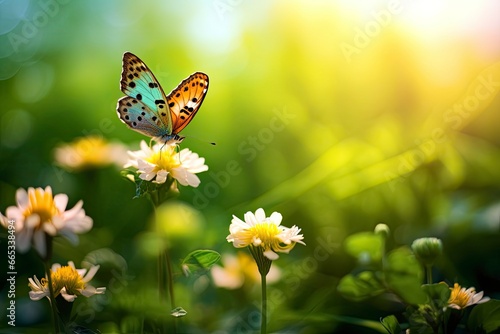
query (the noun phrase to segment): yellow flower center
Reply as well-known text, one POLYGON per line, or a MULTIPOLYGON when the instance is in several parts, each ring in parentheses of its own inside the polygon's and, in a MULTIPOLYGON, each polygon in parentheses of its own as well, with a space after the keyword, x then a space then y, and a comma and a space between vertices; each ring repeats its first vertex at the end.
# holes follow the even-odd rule
POLYGON ((473 293, 472 294, 468 293, 464 290, 461 287, 458 283, 455 283, 453 288, 449 288, 451 289, 451 293, 450 298, 448 302, 448 304, 455 304, 461 308, 463 308, 467 306, 470 298, 473 293))
POLYGON ((54 272, 51 272, 51 277, 54 290, 56 297, 64 286, 68 294, 73 295, 80 294, 79 290, 83 290, 85 286, 85 283, 80 275, 74 267, 68 266, 62 266, 54 272))
POLYGON ((270 245, 276 243, 276 235, 280 233, 278 227, 274 223, 268 222, 262 222, 264 223, 257 224, 251 227, 248 231, 254 236, 258 238, 262 241, 262 246, 265 248, 270 245))
POLYGON ((78 156, 81 164, 84 165, 97 166, 104 165, 108 164, 110 159, 109 155, 109 151, 107 142, 103 138, 96 136, 89 136, 91 137, 86 137, 76 140, 72 145, 74 148, 75 152, 78 156))
POLYGON ((161 150, 152 154, 146 161, 147 161, 156 166, 155 171, 162 170, 171 171, 172 169, 180 166, 180 163, 175 159, 175 155, 178 154, 173 148, 168 147, 164 150, 161 150))
POLYGON ((40 225, 47 222, 51 222, 53 217, 59 214, 59 211, 55 205, 51 192, 46 192, 42 189, 39 188, 28 192, 28 205, 23 214, 27 218, 32 215, 38 215, 40 218, 40 225))
POLYGON ((271 250, 279 252, 287 251, 295 246, 293 242, 287 245, 281 245, 282 241, 276 236, 281 232, 277 225, 271 222, 263 222, 253 226, 247 230, 244 237, 247 244, 252 244, 254 239, 261 239, 261 244, 258 246, 263 247, 264 251, 271 250))

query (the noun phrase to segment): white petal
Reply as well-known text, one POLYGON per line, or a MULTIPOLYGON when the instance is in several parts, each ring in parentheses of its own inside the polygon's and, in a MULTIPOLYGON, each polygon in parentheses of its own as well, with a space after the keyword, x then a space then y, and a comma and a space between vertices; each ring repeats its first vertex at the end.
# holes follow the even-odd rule
POLYGON ((66 287, 63 287, 60 292, 62 296, 65 300, 69 302, 73 302, 77 297, 76 295, 71 295, 66 292, 66 287))
POLYGON ((236 217, 232 216, 234 217, 231 224, 230 225, 229 230, 231 234, 236 234, 240 232, 241 231, 249 229, 250 227, 248 224, 240 220, 236 217))
POLYGON ((262 241, 261 239, 255 236, 254 236, 252 240, 252 242, 254 246, 258 246, 261 245, 262 241))
POLYGON ((11 219, 15 220, 16 232, 19 232, 24 226, 25 217, 21 209, 16 206, 11 206, 6 209, 6 216, 10 221, 11 219))
POLYGON ((47 255, 46 236, 44 231, 40 230, 39 230, 34 233, 33 239, 34 247, 38 252, 41 256, 43 259, 47 255))
POLYGON ((96 266, 91 266, 91 267, 88 272, 85 276, 84 278, 83 276, 83 281, 86 283, 90 281, 94 276, 99 269, 101 267, 98 265, 94 265, 96 266))
POLYGON ((151 181, 156 175, 156 173, 143 173, 139 175, 140 179, 148 181, 151 181))
POLYGON ((7 229, 10 224, 9 223, 9 219, 7 217, 0 213, 0 223, 3 227, 7 229))
POLYGON ((484 292, 482 291, 478 293, 473 293, 469 300, 470 305, 471 304, 474 304, 478 302, 483 296, 484 292))
POLYGON ((70 233, 75 233, 79 234, 87 232, 91 229, 93 225, 93 221, 91 217, 86 216, 82 213, 81 212, 80 217, 75 217, 65 222, 65 226, 60 229, 60 233, 65 235, 69 232, 70 233))
POLYGON ((259 222, 254 214, 254 213, 250 212, 245 213, 244 215, 244 219, 245 221, 250 227, 255 225, 259 223, 259 222))
POLYGON ((48 296, 51 293, 48 291, 30 291, 29 294, 31 300, 36 301, 37 301, 41 299, 48 296))
POLYGON ((153 164, 144 160, 138 160, 138 166, 139 172, 146 173, 151 173, 155 172, 156 165, 153 164))
POLYGON ((216 286, 221 287, 228 289, 235 289, 239 288, 243 285, 244 281, 244 274, 240 271, 234 271, 227 270, 217 265, 212 267, 211 272, 214 283, 216 286))
POLYGON ((209 168, 208 166, 204 164, 204 159, 201 159, 196 162, 197 163, 191 164, 191 165, 188 169, 189 172, 194 173, 198 173, 203 172, 208 170, 209 168))
POLYGON ((25 189, 19 188, 16 192, 16 198, 17 206, 22 210, 23 210, 27 207, 29 203, 29 199, 28 194, 25 189))
POLYGON ((96 288, 95 293, 96 294, 104 294, 106 290, 106 287, 98 287, 100 288, 96 288))
MULTIPOLYGON (((53 198, 52 194, 52 190, 51 186, 46 186, 46 189, 45 187, 44 192, 49 194, 51 198, 52 196, 53 198)), ((40 187, 39 189, 41 189, 40 187)))
POLYGON ((161 170, 156 173, 156 178, 154 182, 160 184, 162 184, 166 182, 168 174, 169 174, 168 172, 164 170, 161 170))
POLYGON ((476 303, 477 304, 481 304, 489 301, 490 299, 489 297, 485 297, 483 298, 476 303))
POLYGON ((30 249, 32 236, 33 229, 24 229, 20 232, 16 233, 16 248, 20 253, 24 253, 30 249))
POLYGON ((232 224, 241 225, 245 225, 246 227, 250 227, 247 223, 243 221, 234 215, 233 214, 232 222, 231 220, 232 224))
POLYGON ((54 272, 61 268, 61 264, 57 263, 54 263, 51 267, 51 271, 54 272))
POLYGON ((32 214, 26 218, 25 221, 25 227, 28 228, 34 228, 39 226, 41 222, 40 220, 40 216, 37 214, 32 214))
POLYGON ((96 289, 95 287, 88 285, 83 290, 79 290, 82 295, 86 297, 89 297, 96 294, 104 294, 106 289, 107 288, 98 288, 96 289))
POLYGON ((54 203, 57 208, 60 212, 64 212, 66 208, 68 201, 68 196, 65 194, 58 194, 54 196, 54 203))
POLYGON ((172 177, 174 177, 181 185, 185 186, 189 185, 188 179, 188 175, 189 173, 186 169, 181 167, 177 167, 172 169, 172 177))
POLYGON ((258 221, 259 222, 263 222, 266 218, 265 211, 261 208, 260 208, 256 210, 255 215, 255 216, 258 221))
POLYGON ((65 211, 63 215, 64 219, 70 219, 78 215, 82 209, 83 205, 83 201, 81 200, 77 202, 74 207, 69 210, 65 211))
POLYGON ((74 233, 66 229, 64 229, 59 231, 59 234, 65 238, 74 246, 78 245, 79 241, 79 236, 74 233))
POLYGON ((147 144, 145 140, 141 140, 140 145, 141 150, 146 153, 152 153, 150 148, 148 144, 147 144))
POLYGON ((274 252, 271 250, 267 250, 263 252, 264 256, 271 260, 275 260, 279 258, 279 255, 274 252))
POLYGON ((47 222, 42 225, 42 230, 48 234, 52 236, 56 236, 58 231, 55 225, 49 222, 47 222))
POLYGON ((280 225, 282 220, 282 216, 281 214, 277 212, 273 212, 270 217, 270 220, 278 226, 280 225))

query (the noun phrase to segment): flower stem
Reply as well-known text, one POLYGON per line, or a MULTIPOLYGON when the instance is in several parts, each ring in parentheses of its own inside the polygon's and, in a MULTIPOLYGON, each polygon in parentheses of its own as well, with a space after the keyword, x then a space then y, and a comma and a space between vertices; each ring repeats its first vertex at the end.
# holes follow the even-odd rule
POLYGON ((167 277, 169 290, 171 307, 173 310, 176 306, 175 305, 175 299, 173 285, 173 281, 172 266, 169 253, 167 249, 164 252, 164 257, 166 261, 167 267, 167 277))
POLYGON ((54 292, 52 282, 51 271, 49 261, 48 259, 44 261, 44 262, 46 274, 48 281, 49 290, 50 296, 49 300, 50 302, 52 313, 52 320, 54 328, 54 333, 60 333, 59 326, 58 318, 58 314, 54 292))
POLYGON ((427 284, 432 284, 432 265, 426 265, 426 270, 427 284))
POLYGON ((267 333, 267 292, 266 285, 267 287, 266 280, 266 274, 261 274, 261 279, 262 297, 261 318, 261 334, 263 334, 267 333))
POLYGON ((165 270, 164 266, 165 264, 162 250, 158 255, 158 288, 160 301, 162 301, 167 298, 166 297, 165 285, 166 281, 165 276, 165 270))

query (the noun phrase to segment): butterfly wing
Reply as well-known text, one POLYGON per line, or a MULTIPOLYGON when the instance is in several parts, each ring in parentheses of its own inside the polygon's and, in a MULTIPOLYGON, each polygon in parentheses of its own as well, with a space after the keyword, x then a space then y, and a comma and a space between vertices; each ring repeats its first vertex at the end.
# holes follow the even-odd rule
POLYGON ((121 79, 121 91, 129 96, 119 100, 117 109, 119 117, 123 121, 134 130, 151 137, 159 137, 172 134, 173 126, 171 114, 168 110, 166 103, 166 98, 162 89, 154 75, 144 62, 130 52, 126 52, 123 56, 123 63, 121 79), (144 118, 147 124, 141 123, 144 118))
POLYGON ((165 130, 163 123, 156 113, 149 109, 147 105, 141 101, 129 96, 125 96, 119 100, 117 109, 120 119, 132 129, 147 136, 155 138, 161 138, 162 136, 169 135, 165 130))
POLYGON ((195 115, 200 107, 208 91, 209 80, 207 75, 200 72, 196 72, 181 82, 166 98, 170 112, 170 117, 172 121, 172 133, 177 134, 188 125, 195 115))

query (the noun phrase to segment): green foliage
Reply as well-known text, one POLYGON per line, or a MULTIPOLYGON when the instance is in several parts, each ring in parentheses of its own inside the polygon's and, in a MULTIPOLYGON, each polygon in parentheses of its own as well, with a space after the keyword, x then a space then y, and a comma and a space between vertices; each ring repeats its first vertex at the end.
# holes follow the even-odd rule
POLYGON ((440 283, 436 284, 426 284, 422 285, 421 290, 425 295, 425 302, 415 306, 415 304, 408 307, 405 313, 410 325, 410 331, 415 331, 425 333, 436 333, 444 330, 445 316, 445 311, 448 304, 450 293, 450 288, 445 284, 440 283))
MULTIPOLYGON (((340 294, 344 297, 354 301, 359 302, 388 293, 396 294, 406 306, 404 315, 408 322, 405 326, 412 332, 428 334, 440 334, 453 333, 462 320, 462 313, 448 307, 451 291, 450 287, 446 283, 422 284, 423 278, 422 266, 412 251, 421 251, 420 246, 427 252, 427 241, 431 241, 434 246, 438 240, 439 256, 442 249, 441 241, 436 238, 420 238, 412 247, 404 246, 395 249, 385 254, 385 238, 389 235, 375 232, 363 232, 354 234, 346 238, 344 245, 347 252, 358 259, 361 271, 355 274, 348 274, 341 278, 337 287, 340 294), (364 269, 368 264, 372 268, 368 270, 364 269)), ((468 328, 472 329, 476 332, 490 333, 499 327, 500 323, 497 319, 500 314, 500 307, 495 300, 475 307, 467 323, 468 328)), ((394 314, 381 319, 381 323, 389 334, 400 334, 402 329, 394 314)), ((432 256, 433 263, 437 256, 432 256)))
POLYGON ((365 262, 377 262, 381 260, 382 256, 383 247, 384 239, 380 234, 376 234, 371 232, 361 232, 349 236, 345 239, 344 243, 344 247, 347 253, 355 257, 360 261, 365 262))
POLYGON ((177 192, 175 185, 175 181, 172 177, 168 176, 166 182, 160 184, 144 180, 139 177, 139 173, 135 170, 131 169, 125 169, 120 172, 123 177, 131 181, 135 184, 135 195, 132 199, 137 199, 143 197, 149 197, 157 206, 161 203, 168 197, 177 192))
MULTIPOLYGON (((25 0, 0 2, 2 15, 0 51, 0 213, 16 203, 16 189, 51 185, 54 192, 69 195, 68 209, 82 199, 85 211, 94 221, 92 230, 80 236, 77 247, 59 237, 54 239, 54 262, 85 262, 101 265, 91 284, 109 288, 104 296, 77 299, 80 325, 99 333, 162 332, 162 324, 142 326, 165 317, 172 319, 167 301, 158 299, 156 258, 160 250, 171 249, 178 303, 190 312, 179 323, 178 332, 254 332, 258 284, 248 278, 238 290, 217 287, 209 260, 188 256, 187 268, 197 275, 185 277, 177 264, 194 249, 213 249, 223 256, 236 250, 225 240, 231 217, 259 207, 283 213, 283 225, 301 227, 307 246, 295 249, 272 264, 282 273, 267 291, 277 306, 269 318, 275 332, 308 333, 374 333, 361 322, 349 322, 347 317, 372 320, 394 313, 405 330, 410 325, 402 309, 427 331, 430 318, 447 322, 460 311, 436 313, 446 291, 437 285, 432 292, 422 286, 422 270, 405 247, 421 236, 437 236, 443 241, 443 255, 434 264, 435 279, 475 286, 491 297, 500 295, 498 280, 500 273, 498 209, 500 194, 500 116, 498 48, 496 18, 487 2, 425 2, 415 11, 408 2, 401 2, 396 16, 391 11, 392 1, 370 2, 370 9, 350 1, 291 2, 283 1, 258 2, 225 0, 172 2, 90 1, 25 0), (92 133, 137 151, 139 141, 149 139, 127 128, 116 116, 116 103, 120 96, 121 54, 131 50, 148 64, 166 93, 191 73, 202 70, 210 76, 210 87, 202 108, 181 134, 188 137, 180 144, 204 157, 210 170, 199 174, 201 182, 198 188, 181 187, 177 194, 171 186, 145 182, 132 172, 133 182, 125 181, 116 166, 80 172, 68 171, 55 161, 55 147, 92 133), (196 213, 181 219, 181 210, 171 210, 159 233, 152 226, 157 220, 147 194, 168 194, 196 213), (386 222, 392 231, 385 241, 369 232, 378 222, 386 222), (319 303, 311 291, 338 291, 319 303), (279 324, 272 322, 281 315, 288 320, 279 324), (347 56, 345 46, 354 51, 347 56)), ((47 300, 36 302, 29 300, 27 278, 44 274, 36 253, 16 254, 18 333, 48 332, 51 325, 47 300)), ((467 323, 470 332, 494 331, 496 300, 464 310, 457 332, 467 323)), ((235 265, 234 278, 251 277, 253 268, 247 265, 244 272, 235 265)), ((7 233, 0 227, 0 247, 7 244, 7 233)), ((153 203, 163 203, 163 199, 153 195, 153 203)))
POLYGON ((420 265, 408 247, 407 246, 396 249, 388 254, 384 272, 386 281, 388 288, 394 292, 407 303, 415 305, 425 302, 425 295, 421 289, 422 280, 423 276, 422 269, 420 265))
POLYGON ((487 302, 476 306, 471 312, 467 323, 467 327, 470 332, 479 333, 498 333, 500 330, 500 300, 491 300, 487 302))
POLYGON ((451 292, 450 288, 444 283, 438 283, 436 284, 426 284, 422 285, 421 290, 425 293, 427 298, 426 303, 436 310, 443 309, 447 307, 451 292))
POLYGON ((123 318, 120 323, 120 328, 122 333, 138 333, 142 330, 143 326, 142 322, 140 318, 134 315, 130 315, 123 318))
POLYGON ((366 299, 372 297, 376 296, 382 293, 386 290, 381 281, 380 278, 376 277, 377 273, 370 271, 364 271, 355 275, 349 274, 343 277, 340 281, 337 288, 339 292, 345 297, 354 301, 361 301, 366 299))
POLYGON ((390 315, 385 317, 380 320, 382 324, 389 334, 400 334, 402 330, 397 319, 394 315, 390 315))
POLYGON ((181 266, 186 276, 194 273, 200 271, 207 271, 215 264, 219 261, 221 257, 219 253, 215 251, 211 250, 195 250, 187 255, 182 262, 181 266))
POLYGON ((368 270, 364 270, 357 274, 349 274, 343 277, 340 281, 338 287, 339 292, 347 298, 354 300, 359 301, 376 296, 384 292, 390 292, 394 293, 407 303, 416 305, 425 301, 425 295, 421 290, 422 278, 423 276, 422 269, 415 257, 408 247, 402 247, 392 251, 387 254, 383 254, 385 238, 381 234, 373 232, 364 232, 354 234, 346 238, 344 247, 349 254, 358 258, 363 265, 370 264, 374 269, 368 270))

